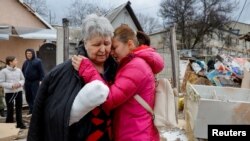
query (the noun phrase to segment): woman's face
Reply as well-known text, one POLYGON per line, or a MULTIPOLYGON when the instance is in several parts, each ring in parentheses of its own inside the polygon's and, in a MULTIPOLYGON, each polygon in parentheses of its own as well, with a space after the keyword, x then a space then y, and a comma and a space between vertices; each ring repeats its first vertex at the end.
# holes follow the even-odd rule
POLYGON ((130 41, 127 42, 129 43, 124 43, 120 41, 116 38, 113 38, 112 43, 111 55, 112 55, 115 60, 119 63, 120 63, 120 61, 130 53, 130 41))
POLYGON ((10 62, 10 66, 15 67, 17 66, 18 62, 16 58, 14 60, 10 62))
POLYGON ((89 58, 92 62, 96 64, 100 64, 104 63, 109 56, 111 49, 111 37, 105 37, 97 36, 85 41, 85 48, 87 52, 89 58))

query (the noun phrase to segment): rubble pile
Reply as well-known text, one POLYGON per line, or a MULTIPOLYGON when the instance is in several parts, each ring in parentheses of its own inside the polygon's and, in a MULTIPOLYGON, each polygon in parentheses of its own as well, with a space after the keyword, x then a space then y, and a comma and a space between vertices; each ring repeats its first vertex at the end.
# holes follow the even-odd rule
POLYGON ((212 60, 210 60, 206 63, 203 61, 196 59, 193 58, 189 59, 189 63, 187 68, 185 74, 182 84, 181 90, 185 93, 186 91, 186 83, 188 82, 192 84, 207 85, 219 86, 224 87, 236 87, 241 88, 244 84, 244 88, 249 87, 250 87, 250 85, 248 81, 250 77, 250 74, 248 78, 248 75, 250 68, 250 64, 248 60, 244 58, 235 58, 228 55, 222 54, 223 55, 218 55, 212 60), (241 82, 244 80, 244 83, 241 82))

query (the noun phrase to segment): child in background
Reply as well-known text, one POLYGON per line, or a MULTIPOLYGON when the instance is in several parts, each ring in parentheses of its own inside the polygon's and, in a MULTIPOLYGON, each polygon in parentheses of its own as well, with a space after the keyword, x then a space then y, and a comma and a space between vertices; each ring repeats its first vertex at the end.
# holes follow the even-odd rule
POLYGON ((14 121, 14 104, 15 102, 16 116, 17 128, 26 129, 26 127, 23 123, 22 118, 22 105, 23 103, 22 98, 22 94, 24 82, 24 77, 22 71, 18 68, 16 67, 18 62, 15 56, 8 56, 7 58, 6 56, 6 61, 7 67, 1 70, 0 75, 0 84, 4 89, 6 105, 7 105, 7 112, 6 123, 13 123, 14 121))

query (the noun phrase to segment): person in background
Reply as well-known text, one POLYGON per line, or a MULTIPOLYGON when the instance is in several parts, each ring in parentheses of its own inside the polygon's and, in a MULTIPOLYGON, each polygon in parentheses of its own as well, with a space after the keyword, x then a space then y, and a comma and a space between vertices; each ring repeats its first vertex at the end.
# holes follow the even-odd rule
POLYGON ((22 96, 24 81, 24 77, 22 71, 18 68, 16 67, 18 62, 15 56, 9 56, 7 58, 6 56, 6 61, 7 67, 1 70, 0 75, 0 84, 4 89, 5 97, 5 101, 7 105, 7 112, 6 123, 13 123, 14 121, 14 116, 13 118, 14 112, 14 104, 15 102, 16 116, 17 128, 25 129, 26 127, 23 122, 22 119, 22 107, 23 101, 22 96))
MULTIPOLYGON (((111 54, 115 59, 119 65, 118 71, 113 84, 109 85, 109 89, 110 91, 107 99, 103 105, 104 110, 109 111, 113 110, 113 116, 112 120, 114 139, 116 141, 158 141, 160 140, 158 131, 154 125, 152 115, 148 113, 146 109, 135 100, 134 95, 139 94, 153 109, 155 98, 155 78, 154 74, 158 73, 163 69, 164 65, 163 59, 160 54, 156 53, 154 49, 146 45, 142 45, 140 46, 134 31, 130 27, 126 25, 121 25, 115 30, 113 39, 112 40, 112 49, 111 54)), ((86 83, 96 80, 103 80, 96 69, 88 59, 84 57, 78 56, 73 56, 72 60, 74 68, 79 71, 79 75, 83 78, 86 83), (81 61, 80 66, 78 65, 80 59, 81 61)))
MULTIPOLYGON (((1 117, 5 117, 5 113, 4 108, 5 110, 5 105, 3 101, 4 97, 4 91, 2 87, 0 85, 0 115, 1 117)), ((6 67, 5 64, 4 66, 0 66, 0 70, 1 70, 6 67)))
POLYGON ((137 31, 136 37, 137 37, 139 44, 138 43, 139 46, 144 45, 150 46, 151 43, 150 38, 147 34, 141 31, 137 31))
POLYGON ((25 53, 26 59, 24 63, 23 62, 22 71, 23 73, 25 78, 25 82, 24 86, 26 99, 29 106, 29 113, 27 114, 32 114, 34 102, 40 84, 43 79, 44 75, 44 71, 41 60, 38 58, 36 58, 35 51, 32 49, 26 49, 25 53))
POLYGON ((2 87, 0 85, 0 115, 1 117, 5 117, 5 111, 4 110, 5 106, 3 100, 4 96, 4 92, 2 87))

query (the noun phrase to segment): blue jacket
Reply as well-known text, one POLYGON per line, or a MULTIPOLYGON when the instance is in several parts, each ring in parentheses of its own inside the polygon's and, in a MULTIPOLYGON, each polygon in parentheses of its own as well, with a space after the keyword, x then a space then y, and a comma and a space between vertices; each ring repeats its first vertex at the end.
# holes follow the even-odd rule
POLYGON ((33 49, 27 49, 25 52, 25 56, 27 51, 33 52, 32 53, 32 58, 30 59, 28 59, 26 55, 26 60, 23 65, 22 67, 22 71, 24 75, 25 79, 25 80, 30 81, 42 81, 42 80, 44 77, 44 71, 41 60, 38 58, 36 58, 35 53, 33 49))

